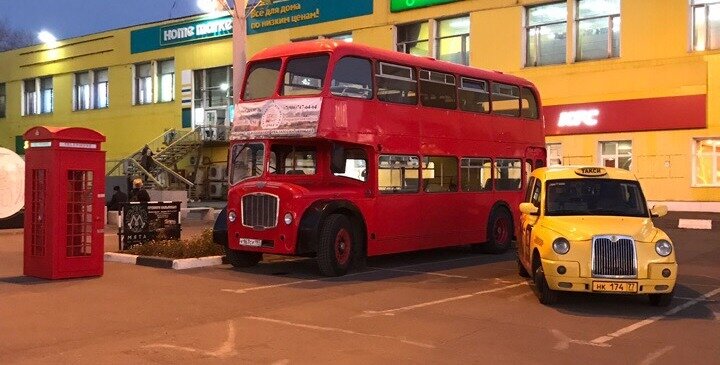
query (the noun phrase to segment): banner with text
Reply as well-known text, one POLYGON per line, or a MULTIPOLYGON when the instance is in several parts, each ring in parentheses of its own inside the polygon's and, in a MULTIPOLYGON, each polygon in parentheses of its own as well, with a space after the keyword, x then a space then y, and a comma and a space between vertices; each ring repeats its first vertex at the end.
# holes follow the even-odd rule
POLYGON ((149 51, 186 44, 217 39, 232 36, 232 27, 233 21, 231 16, 223 16, 225 17, 203 19, 166 25, 135 30, 131 32, 131 54, 149 51))
POLYGON ((327 0, 276 0, 272 1, 262 0, 250 0, 247 8, 255 8, 248 17, 247 30, 249 35, 289 28, 361 16, 373 14, 373 0, 355 0, 349 1, 327 0), (259 1, 260 5, 254 7, 259 1))
POLYGON ((268 100, 259 102, 235 104, 235 116, 232 129, 231 140, 242 140, 263 138, 316 137, 322 102, 322 98, 300 98, 298 99, 290 99, 268 100))

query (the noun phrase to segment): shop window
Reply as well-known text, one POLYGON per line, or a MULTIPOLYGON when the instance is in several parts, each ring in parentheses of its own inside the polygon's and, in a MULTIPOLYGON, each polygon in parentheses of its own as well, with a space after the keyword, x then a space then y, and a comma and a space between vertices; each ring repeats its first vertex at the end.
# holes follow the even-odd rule
POLYGON ((461 176, 462 180, 461 184, 463 192, 476 192, 492 190, 492 162, 490 158, 463 158, 461 161, 461 176))
POLYGON ((93 72, 94 78, 93 88, 95 108, 107 108, 109 105, 109 86, 108 69, 98 69, 93 72))
MULTIPOLYGON (((203 127, 202 133, 205 140, 224 140, 228 138, 231 125, 232 111, 231 107, 233 91, 232 85, 233 71, 231 65, 194 71, 194 91, 193 110, 194 116, 193 121, 194 125, 203 127)), ((268 82, 263 87, 270 87, 273 91, 277 81, 277 72, 272 80, 257 79, 258 72, 249 75, 250 84, 254 85, 258 82, 268 82)), ((277 66, 279 70, 279 60, 277 66)))
POLYGON ((86 110, 91 109, 91 76, 89 70, 84 72, 76 73, 75 77, 74 110, 86 110))
POLYGON ((284 77, 284 84, 282 90, 282 95, 292 96, 297 95, 315 95, 319 94, 323 86, 328 64, 329 55, 320 55, 322 56, 305 57, 292 59, 288 61, 284 77))
POLYGON ((436 40, 436 58, 442 60, 465 65, 469 65, 470 53, 470 20, 469 16, 465 16, 456 18, 446 19, 438 21, 438 30, 436 40))
POLYGON ((333 95, 345 97, 365 99, 371 99, 373 90, 372 77, 372 64, 369 60, 355 57, 344 57, 336 63, 333 73, 330 90, 333 95))
POLYGON ((420 99, 423 106, 433 107, 447 109, 456 109, 456 95, 455 76, 450 74, 441 73, 435 71, 419 70, 420 90, 420 99))
POLYGON ((40 113, 52 113, 53 111, 54 98, 53 85, 53 78, 51 77, 39 78, 40 90, 40 113))
POLYGON ((693 173, 693 186, 720 186, 720 138, 706 138, 704 139, 695 139, 694 144, 693 173))
POLYGON ((422 22, 400 25, 397 26, 397 39, 396 50, 399 52, 421 56, 430 56, 430 21, 426 21, 422 22))
POLYGON ((499 191, 509 191, 520 190, 522 186, 522 160, 518 159, 495 159, 495 189, 499 191))
POLYGON ((632 165, 632 145, 631 141, 609 141, 607 142, 600 142, 600 165, 607 167, 615 167, 630 170, 632 165))
POLYGON ((379 100, 393 103, 417 105, 417 84, 415 70, 411 67, 381 62, 377 62, 377 96, 379 100))
POLYGON ((254 100, 267 98, 272 96, 275 92, 281 64, 281 60, 270 60, 252 64, 248 72, 247 80, 243 96, 243 100, 254 100))
POLYGON ((466 111, 484 113, 488 113, 490 110, 490 99, 488 85, 486 81, 461 77, 460 86, 458 89, 458 94, 460 109, 466 111))
POLYGON ((392 155, 380 155, 378 166, 378 188, 381 194, 404 193, 413 193, 418 191, 419 185, 419 158, 416 156, 392 155))
POLYGON ((169 102, 174 100, 175 92, 175 63, 173 59, 170 60, 157 61, 157 71, 159 87, 158 90, 158 102, 169 102))
POLYGON ((153 94, 152 71, 151 63, 150 62, 135 64, 135 104, 149 104, 153 102, 153 94))
POLYGON ((567 2, 558 3, 535 6, 527 8, 526 25, 526 66, 537 66, 555 64, 561 64, 566 62, 567 26, 567 2))
POLYGON ((0 118, 5 118, 6 116, 6 84, 4 83, 0 83, 0 118))
POLYGON ((340 176, 362 181, 367 181, 367 155, 365 151, 361 149, 349 149, 345 151, 345 171, 342 173, 335 173, 334 176, 340 176))
POLYGON ((691 0, 692 18, 693 50, 698 51, 702 51, 720 48, 720 1, 716 0, 691 0))
POLYGON ((548 166, 558 166, 563 164, 562 143, 546 143, 546 148, 548 156, 548 166))
POLYGON ((454 192, 458 190, 459 173, 458 168, 458 160, 454 157, 444 157, 433 156, 423 158, 422 170, 423 190, 430 193, 439 192, 454 192))
POLYGON ((620 0, 578 0, 577 5, 576 29, 577 37, 577 60, 589 60, 619 57, 620 41, 620 0))
POLYGON ((492 113, 497 114, 516 117, 520 115, 520 89, 518 86, 492 82, 491 87, 492 113))
POLYGON ((537 119, 539 115, 538 110, 537 102, 534 94, 532 90, 524 87, 521 90, 521 116, 525 118, 537 119))

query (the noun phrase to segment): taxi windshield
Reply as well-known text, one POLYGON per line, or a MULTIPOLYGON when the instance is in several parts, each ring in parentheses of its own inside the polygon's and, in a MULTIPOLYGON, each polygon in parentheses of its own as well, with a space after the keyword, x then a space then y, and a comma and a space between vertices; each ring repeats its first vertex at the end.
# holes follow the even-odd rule
POLYGON ((635 181, 611 179, 568 179, 564 180, 551 180, 546 183, 546 215, 551 216, 590 215, 644 217, 648 216, 646 204, 639 183, 635 181))

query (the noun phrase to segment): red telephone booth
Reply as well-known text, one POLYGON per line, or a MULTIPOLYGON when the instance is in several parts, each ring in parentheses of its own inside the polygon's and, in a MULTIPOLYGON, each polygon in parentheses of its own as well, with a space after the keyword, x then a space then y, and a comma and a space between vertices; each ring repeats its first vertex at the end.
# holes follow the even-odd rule
POLYGON ((25 213, 24 232, 24 275, 50 279, 98 276, 103 275, 105 182, 105 152, 99 148, 105 137, 96 131, 83 128, 33 127, 24 134, 24 138, 29 144, 26 153, 25 213))

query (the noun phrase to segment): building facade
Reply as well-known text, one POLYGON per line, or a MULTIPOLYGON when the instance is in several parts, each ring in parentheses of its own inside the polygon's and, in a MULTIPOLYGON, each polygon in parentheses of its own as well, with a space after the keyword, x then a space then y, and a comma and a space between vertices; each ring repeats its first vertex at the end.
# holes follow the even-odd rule
MULTIPOLYGON (((247 47, 249 56, 268 46, 321 37, 355 42, 500 71, 527 78, 538 86, 544 103, 549 160, 551 164, 595 164, 628 168, 638 176, 649 200, 669 202, 672 210, 720 210, 720 0, 578 0, 556 1, 532 0, 355 0, 349 3, 329 0, 297 0, 275 4, 259 4, 249 17, 247 47)), ((107 136, 108 158, 122 158, 168 130, 207 126, 207 140, 223 141, 223 129, 231 124, 232 62, 231 26, 228 18, 199 16, 121 29, 0 54, 0 146, 21 151, 23 142, 18 136, 34 125, 73 125, 94 128, 107 136)), ((224 160, 222 143, 208 156, 214 161, 224 160)))

